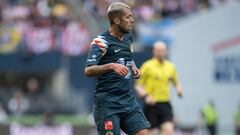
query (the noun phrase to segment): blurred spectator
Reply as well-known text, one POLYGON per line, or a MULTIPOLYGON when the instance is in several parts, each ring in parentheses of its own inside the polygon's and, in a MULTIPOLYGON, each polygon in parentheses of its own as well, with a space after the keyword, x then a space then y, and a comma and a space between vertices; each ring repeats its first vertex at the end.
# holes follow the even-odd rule
POLYGON ((29 106, 29 102, 27 98, 25 98, 20 90, 17 90, 14 95, 15 96, 11 98, 8 104, 8 107, 11 112, 12 113, 18 116, 18 115, 22 115, 23 114, 28 110, 29 106))
POLYGON ((46 95, 43 99, 43 96, 41 92, 39 81, 38 79, 34 78, 29 78, 26 82, 26 86, 25 90, 27 94, 27 97, 30 102, 30 104, 29 102, 30 107, 28 111, 28 113, 33 113, 42 112, 44 104, 43 104, 43 101, 45 101, 46 101, 46 102, 44 102, 45 104, 49 104, 47 105, 49 106, 50 103, 45 103, 47 102, 47 98, 47 97, 46 95))
POLYGON ((67 17, 67 15, 69 11, 68 7, 63 3, 59 3, 57 4, 53 7, 52 12, 53 16, 57 17, 58 18, 63 18, 67 17))
POLYGON ((154 11, 152 7, 151 3, 150 3, 146 1, 145 4, 142 5, 138 7, 138 11, 140 15, 144 22, 145 21, 149 21, 153 19, 154 15, 154 11))
POLYGON ((0 53, 11 53, 16 51, 19 44, 21 40, 21 36, 19 31, 15 28, 14 24, 10 22, 3 22, 1 26, 0 24, 0 53))
POLYGON ((39 92, 39 81, 35 78, 31 78, 28 80, 27 81, 26 85, 27 89, 27 93, 31 95, 35 94, 35 92, 36 94, 38 90, 39 92))
POLYGON ((17 18, 26 18, 29 14, 29 7, 28 7, 24 5, 18 5, 14 6, 8 5, 4 7, 3 7, 2 11, 2 15, 4 20, 13 20, 17 18))
POLYGON ((0 103, 0 124, 5 122, 7 118, 7 114, 2 105, 2 103, 0 103))
POLYGON ((30 51, 36 54, 39 54, 50 51, 54 46, 53 43, 53 33, 51 27, 47 26, 43 27, 33 27, 28 31, 27 36, 27 45, 30 51))
POLYGON ((213 101, 209 101, 206 105, 205 104, 202 110, 202 115, 204 119, 205 125, 206 123, 207 130, 209 134, 210 135, 217 135, 217 125, 218 119, 217 112, 215 108, 215 105, 213 101))
POLYGON ((63 32, 62 41, 62 45, 63 53, 67 55, 74 56, 81 54, 87 51, 89 45, 88 45, 90 38, 89 34, 86 28, 81 22, 75 21, 70 21, 67 25, 64 31, 63 32))
POLYGON ((235 135, 240 135, 240 103, 239 105, 236 112, 234 118, 234 120, 235 124, 234 122, 235 126, 235 135))
POLYGON ((49 6, 48 5, 48 0, 38 0, 37 5, 37 9, 40 16, 45 17, 49 17, 51 13, 51 10, 49 6))

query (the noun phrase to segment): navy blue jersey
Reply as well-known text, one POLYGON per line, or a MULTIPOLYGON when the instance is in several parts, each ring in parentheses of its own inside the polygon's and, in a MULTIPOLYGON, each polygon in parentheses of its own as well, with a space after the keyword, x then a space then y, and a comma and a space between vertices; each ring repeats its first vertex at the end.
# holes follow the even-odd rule
POLYGON ((97 77, 96 87, 94 99, 95 101, 95 105, 99 106, 118 107, 130 106, 134 103, 135 97, 133 90, 133 74, 132 70, 133 60, 133 52, 132 45, 133 39, 131 33, 125 34, 122 41, 113 36, 107 31, 94 38, 91 44, 90 50, 87 59, 86 66, 97 65, 101 65, 109 63, 118 63, 127 66, 130 72, 124 77, 117 74, 113 71, 109 72, 97 77))

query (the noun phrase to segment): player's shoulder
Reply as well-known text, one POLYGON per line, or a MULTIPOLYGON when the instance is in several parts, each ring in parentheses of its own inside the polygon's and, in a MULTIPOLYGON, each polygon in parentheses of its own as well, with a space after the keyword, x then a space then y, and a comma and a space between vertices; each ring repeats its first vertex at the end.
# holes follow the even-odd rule
POLYGON ((154 59, 148 59, 150 60, 146 60, 142 65, 142 66, 147 67, 152 67, 155 63, 154 59))
POLYGON ((173 68, 175 68, 175 64, 172 62, 168 60, 165 60, 165 64, 170 67, 173 68))
POLYGON ((94 37, 92 41, 91 45, 97 45, 101 47, 108 48, 109 41, 108 40, 107 34, 104 32, 94 37))
POLYGON ((108 39, 108 34, 105 32, 103 32, 99 34, 94 37, 93 40, 97 39, 102 40, 103 40, 107 41, 108 39))

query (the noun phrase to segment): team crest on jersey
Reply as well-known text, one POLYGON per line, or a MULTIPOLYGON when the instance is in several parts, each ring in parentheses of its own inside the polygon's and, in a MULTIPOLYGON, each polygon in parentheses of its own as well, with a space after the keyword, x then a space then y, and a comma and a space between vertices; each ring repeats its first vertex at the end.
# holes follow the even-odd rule
POLYGON ((105 130, 112 130, 113 128, 113 122, 109 120, 108 120, 104 122, 104 126, 105 130))
POLYGON ((107 131, 105 135, 114 135, 112 131, 107 131))

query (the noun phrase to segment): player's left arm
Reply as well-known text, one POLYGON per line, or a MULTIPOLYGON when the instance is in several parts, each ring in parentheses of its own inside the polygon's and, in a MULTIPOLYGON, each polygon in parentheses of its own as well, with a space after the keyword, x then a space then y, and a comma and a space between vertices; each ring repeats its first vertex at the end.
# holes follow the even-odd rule
POLYGON ((174 86, 179 97, 183 97, 183 90, 181 85, 178 81, 178 84, 177 82, 175 86, 174 84, 174 86))
POLYGON ((172 80, 174 87, 179 97, 183 97, 183 90, 181 85, 178 79, 177 74, 175 67, 174 68, 172 80))
POLYGON ((139 79, 141 75, 141 72, 139 68, 138 69, 134 61, 131 62, 133 62, 132 66, 133 74, 134 72, 134 77, 135 79, 139 79))

